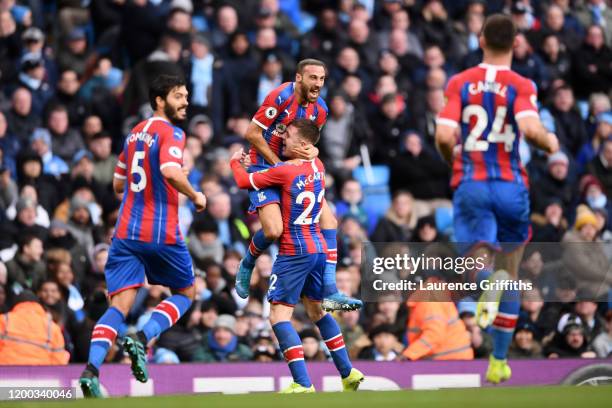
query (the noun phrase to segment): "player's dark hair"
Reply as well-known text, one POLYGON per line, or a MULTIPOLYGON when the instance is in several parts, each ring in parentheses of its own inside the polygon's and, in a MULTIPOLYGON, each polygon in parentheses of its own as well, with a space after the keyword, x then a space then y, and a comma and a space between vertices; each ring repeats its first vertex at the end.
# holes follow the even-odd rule
POLYGON ((299 62, 297 66, 296 71, 297 73, 302 74, 306 66, 319 66, 324 68, 326 75, 327 73, 327 68, 324 62, 321 61, 316 59, 308 58, 310 59, 304 59, 299 62))
POLYGON ((149 88, 149 98, 150 104, 153 110, 157 109, 156 99, 158 96, 165 100, 171 90, 177 87, 186 86, 184 79, 178 76, 174 75, 170 75, 162 74, 155 78, 152 82, 149 88))
POLYGON ((293 121, 290 125, 297 129, 300 137, 314 145, 318 143, 320 137, 320 133, 319 129, 313 121, 307 119, 301 118, 293 121))
POLYGON ((509 16, 501 14, 493 14, 487 18, 483 26, 482 33, 486 43, 487 48, 495 52, 507 52, 512 49, 517 30, 515 25, 509 16))

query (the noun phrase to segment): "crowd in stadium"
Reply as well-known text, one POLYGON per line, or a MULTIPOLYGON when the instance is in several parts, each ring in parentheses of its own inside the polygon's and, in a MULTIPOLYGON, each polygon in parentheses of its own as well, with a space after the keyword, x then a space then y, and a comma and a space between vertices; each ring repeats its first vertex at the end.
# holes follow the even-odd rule
MULTIPOLYGON (((184 160, 191 182, 208 196, 208 209, 197 215, 185 199, 180 209, 180 224, 196 266, 197 301, 176 326, 163 333, 149 353, 155 363, 280 360, 266 317, 270 306, 264 301, 276 249, 258 259, 248 301, 237 297, 233 279, 252 233, 261 227, 256 216, 247 216, 248 194, 235 186, 229 162, 231 153, 245 146, 244 134, 253 114, 269 91, 294 78, 296 62, 305 57, 325 61, 328 71, 324 95, 330 113, 318 147, 328 174, 326 196, 340 220, 337 288, 359 298, 361 242, 444 242, 452 239, 450 171, 434 147, 435 118, 445 104, 444 87, 450 76, 480 62, 478 35, 486 15, 497 11, 509 14, 519 28, 512 69, 536 82, 541 117, 547 128, 558 136, 563 150, 549 157, 523 143, 521 155, 530 175, 533 242, 590 243, 588 247, 568 246, 571 262, 561 266, 538 250, 528 251, 522 266, 523 277, 535 280, 551 272, 556 277, 545 293, 537 289, 525 295, 509 358, 562 357, 608 357, 612 351, 612 311, 608 307, 607 293, 612 284, 612 112, 609 94, 612 88, 612 6, 606 0, 377 0, 57 0, 0 0, 0 313, 12 312, 0 318, 0 348, 5 335, 19 332, 24 342, 39 339, 69 352, 69 362, 86 362, 92 327, 108 306, 103 271, 121 200, 111 189, 116 158, 131 127, 149 115, 147 84, 161 72, 185 75, 190 93, 184 160), (363 165, 372 163, 376 172, 364 176, 363 165), (367 198, 376 197, 376 205, 366 205, 367 198)), ((477 359, 490 354, 491 338, 475 324, 473 301, 454 304, 464 324, 459 328, 431 326, 424 309, 418 311, 392 299, 368 304, 363 311, 336 313, 352 358, 390 361, 402 354, 416 360, 427 355, 427 350, 406 349, 411 329, 428 331, 436 342, 449 337, 470 344, 477 359)), ((133 332, 147 320, 153 306, 170 293, 159 286, 142 287, 125 329, 133 332)), ((308 360, 328 360, 322 341, 298 307, 295 319, 308 360)), ((0 353, 0 364, 19 364, 19 351, 0 353)), ((126 360, 119 344, 108 355, 108 361, 126 360)), ((68 362, 67 352, 60 359, 46 362, 68 362)))

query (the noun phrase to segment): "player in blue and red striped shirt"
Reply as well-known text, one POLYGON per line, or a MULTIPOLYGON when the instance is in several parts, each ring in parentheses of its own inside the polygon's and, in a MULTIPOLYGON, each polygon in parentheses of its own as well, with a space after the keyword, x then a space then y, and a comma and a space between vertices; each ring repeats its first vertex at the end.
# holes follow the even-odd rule
POLYGON ((115 169, 113 184, 115 192, 124 194, 105 270, 105 274, 111 305, 95 325, 92 335, 88 363, 80 379, 80 385, 86 397, 101 397, 98 380, 99 369, 123 325, 125 319, 135 300, 137 288, 143 285, 146 277, 149 283, 168 286, 173 294, 158 305, 141 331, 125 338, 124 346, 132 361, 132 372, 138 381, 146 382, 148 378, 145 350, 147 343, 174 324, 190 306, 195 294, 192 262, 178 225, 178 193, 183 193, 192 200, 198 211, 204 211, 206 204, 206 197, 193 189, 182 170, 183 151, 185 143, 185 133, 175 124, 184 120, 188 103, 186 86, 183 80, 175 76, 161 75, 152 83, 149 94, 154 116, 136 125, 127 137, 115 169))
MULTIPOLYGON (((516 28, 509 16, 493 15, 486 19, 480 39, 484 56, 483 63, 458 74, 450 79, 446 91, 447 103, 437 119, 436 140, 439 149, 453 169, 451 184, 455 191, 453 199, 454 213, 454 229, 456 241, 469 249, 474 257, 490 260, 487 270, 475 271, 475 280, 496 279, 503 275, 516 280, 524 246, 530 235, 528 180, 520 161, 519 150, 519 139, 523 134, 528 142, 549 153, 553 153, 560 148, 556 136, 545 129, 539 119, 536 88, 532 82, 511 70, 512 49, 516 34, 516 28), (495 258, 496 276, 490 277, 494 259, 492 249, 507 252, 495 258)), ((501 296, 498 311, 492 323, 494 347, 486 377, 489 382, 497 383, 510 379, 511 373, 506 358, 519 311, 519 292, 514 290, 505 290, 501 296)), ((479 302, 479 311, 483 310, 484 302, 479 302)))
POLYGON ((355 391, 364 378, 363 374, 351 366, 340 329, 333 317, 324 311, 321 306, 324 295, 324 279, 327 257, 327 246, 320 227, 320 219, 325 201, 325 171, 322 162, 317 158, 310 160, 297 159, 295 147, 311 148, 319 141, 319 127, 308 119, 295 119, 287 128, 281 143, 284 157, 296 159, 255 172, 247 173, 241 164, 242 152, 235 153, 230 163, 239 188, 250 188, 258 192, 270 187, 280 188, 280 202, 283 231, 280 241, 280 252, 273 266, 267 298, 271 302, 270 320, 282 351, 291 371, 294 381, 283 393, 298 393, 315 392, 307 372, 300 338, 290 322, 295 304, 302 298, 307 313, 312 322, 318 326, 341 376, 344 389, 355 391))
MULTIPOLYGON (((318 60, 306 59, 298 64, 295 81, 283 84, 269 93, 254 116, 246 134, 246 139, 251 143, 250 156, 252 164, 248 171, 253 172, 268 168, 283 161, 282 142, 288 125, 298 118, 304 118, 314 122, 319 129, 326 123, 328 108, 319 93, 324 84, 326 73, 325 64, 318 60)), ((266 188, 258 191, 250 190, 251 205, 249 211, 258 213, 262 228, 253 237, 246 255, 241 262, 236 280, 236 290, 239 296, 246 298, 249 290, 251 274, 257 257, 284 233, 280 208, 278 204, 280 200, 278 188, 266 188)), ((347 310, 359 309, 363 302, 338 292, 335 281, 335 271, 337 256, 337 247, 336 238, 337 222, 329 207, 325 203, 322 207, 321 223, 323 235, 328 247, 328 260, 325 276, 325 299, 322 306, 328 310, 342 309, 347 310)), ((314 159, 318 150, 313 147, 309 150, 300 148, 295 152, 295 157, 314 159)))

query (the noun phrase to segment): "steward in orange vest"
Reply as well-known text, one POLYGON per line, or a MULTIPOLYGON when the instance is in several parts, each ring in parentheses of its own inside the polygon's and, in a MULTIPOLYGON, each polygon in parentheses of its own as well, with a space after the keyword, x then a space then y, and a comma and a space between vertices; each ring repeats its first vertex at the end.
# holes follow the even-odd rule
POLYGON ((38 301, 37 297, 31 291, 25 291, 16 297, 16 303, 9 313, 0 315, 0 365, 64 365, 68 363, 70 355, 65 349, 64 339, 60 327, 56 324, 38 301))

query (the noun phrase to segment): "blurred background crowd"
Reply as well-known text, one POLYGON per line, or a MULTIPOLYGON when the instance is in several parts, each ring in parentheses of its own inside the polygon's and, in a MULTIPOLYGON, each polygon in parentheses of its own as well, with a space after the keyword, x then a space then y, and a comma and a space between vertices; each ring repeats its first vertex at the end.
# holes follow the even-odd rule
MULTIPOLYGON (((117 0, 0 0, 0 313, 0 337, 0 364, 19 363, 20 351, 6 352, 7 336, 67 350, 71 362, 86 362, 92 326, 108 307, 103 272, 121 200, 110 188, 117 156, 131 127, 150 115, 148 82, 161 72, 185 75, 190 92, 185 161, 190 181, 208 196, 208 210, 198 215, 184 198, 180 208, 181 227, 196 266, 197 301, 176 326, 162 335, 150 351, 152 361, 167 363, 190 361, 278 360, 279 356, 266 320, 269 306, 264 299, 276 249, 258 259, 249 300, 238 299, 233 287, 237 266, 253 232, 261 227, 256 217, 246 216, 247 195, 234 184, 228 159, 233 151, 245 146, 243 136, 254 112, 269 91, 294 77, 296 63, 303 58, 317 58, 327 63, 328 75, 323 95, 330 110, 319 148, 328 173, 326 194, 339 219, 338 287, 347 294, 359 295, 361 242, 443 242, 453 239, 449 169, 434 148, 435 117, 444 105, 444 86, 450 76, 481 61, 477 36, 488 13, 509 13, 519 28, 512 69, 537 83, 541 116, 547 128, 558 135, 563 151, 549 157, 523 143, 520 152, 531 179, 533 241, 582 244, 562 267, 538 251, 527 251, 522 274, 536 281, 548 264, 557 278, 546 294, 536 289, 525 296, 510 357, 607 357, 612 350, 612 315, 605 298, 594 299, 593 293, 606 293, 612 283, 612 273, 607 273, 612 257, 612 114, 609 96, 612 84, 612 7, 606 0, 117 0)), ((336 314, 352 357, 383 361, 394 360, 408 347, 411 358, 426 358, 429 351, 413 349, 415 329, 437 344, 452 330, 459 330, 479 359, 489 354, 492 340, 474 322, 475 303, 460 302, 449 311, 464 320, 460 327, 427 326, 428 310, 416 310, 414 305, 392 300, 369 304, 363 311, 336 314)), ((126 331, 139 329, 155 305, 169 293, 161 287, 148 286, 141 288, 126 331)), ((295 316, 308 360, 328 359, 318 332, 308 325, 299 307, 295 316)), ((107 358, 115 362, 126 359, 118 344, 107 358)))

